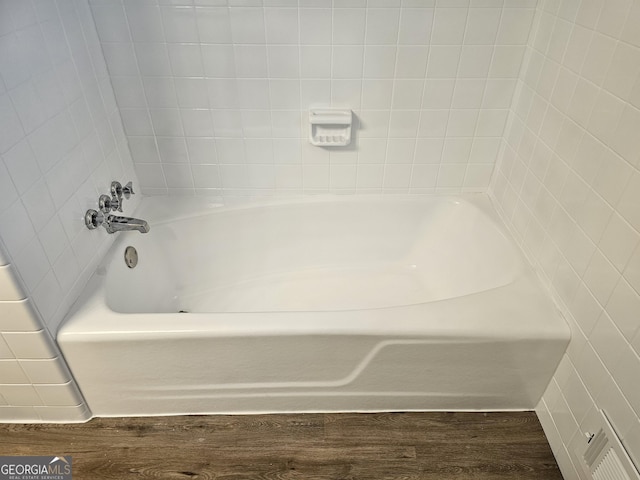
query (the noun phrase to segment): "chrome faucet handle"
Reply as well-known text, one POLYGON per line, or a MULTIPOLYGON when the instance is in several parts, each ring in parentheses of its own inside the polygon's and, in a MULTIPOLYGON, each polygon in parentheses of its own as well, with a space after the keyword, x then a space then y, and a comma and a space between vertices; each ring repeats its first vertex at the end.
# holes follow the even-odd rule
POLYGON ((120 203, 118 198, 114 196, 113 198, 108 195, 104 194, 100 195, 98 203, 99 203, 99 207, 100 211, 104 214, 108 214, 112 210, 117 210, 120 203))
POLYGON ((131 195, 133 195, 136 193, 133 190, 132 182, 130 181, 122 188, 122 192, 127 200, 128 199, 129 199, 131 195))
POLYGON ((112 208, 112 210, 116 210, 119 212, 123 212, 122 205, 122 197, 115 197, 115 196, 111 198, 112 208))
POLYGON ((111 186, 111 192, 113 196, 122 196, 122 185, 117 181, 112 181, 111 186))
POLYGON ((111 184, 111 197, 116 204, 116 208, 113 209, 122 212, 122 186, 120 182, 113 181, 111 184))
POLYGON ((95 229, 104 224, 105 220, 105 215, 101 211, 97 211, 93 209, 88 209, 85 214, 85 224, 87 228, 91 230, 95 229))
POLYGON ((110 197, 109 195, 104 194, 99 197, 99 208, 102 213, 107 214, 111 211, 118 211, 122 212, 122 204, 121 197, 114 196, 110 197))
POLYGON ((111 185, 112 203, 112 209, 117 211, 122 212, 122 203, 123 189, 120 183, 114 180, 111 185))

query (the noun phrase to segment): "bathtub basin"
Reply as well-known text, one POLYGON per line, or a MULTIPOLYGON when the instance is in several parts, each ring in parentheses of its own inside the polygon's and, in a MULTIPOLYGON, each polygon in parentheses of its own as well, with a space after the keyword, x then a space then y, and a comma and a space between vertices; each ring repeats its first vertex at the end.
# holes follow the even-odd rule
POLYGON ((199 198, 145 198, 135 216, 149 220, 150 233, 122 232, 58 332, 58 343, 94 415, 103 416, 283 412, 447 410, 521 410, 534 408, 555 370, 568 343, 570 330, 500 221, 485 195, 454 197, 389 197, 313 198, 222 206, 199 198), (122 256, 129 245, 138 251, 137 267, 129 269, 122 256))

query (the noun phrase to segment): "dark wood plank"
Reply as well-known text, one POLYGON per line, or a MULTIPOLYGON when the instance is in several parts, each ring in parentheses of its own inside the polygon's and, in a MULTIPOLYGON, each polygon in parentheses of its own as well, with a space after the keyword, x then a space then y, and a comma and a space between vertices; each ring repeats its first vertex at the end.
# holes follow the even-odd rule
POLYGON ((4 455, 73 455, 74 479, 216 479, 220 480, 269 479, 345 479, 443 480, 456 479, 537 479, 554 480, 562 478, 535 414, 531 412, 497 413, 466 413, 431 412, 425 413, 335 414, 159 417, 95 419, 85 424, 69 425, 0 425, 0 453, 4 455))
POLYGON ((90 444, 93 448, 130 447, 133 440, 138 448, 178 444, 224 446, 228 445, 235 446, 246 444, 256 448, 268 447, 293 441, 300 442, 311 441, 316 442, 322 438, 324 430, 324 419, 322 415, 306 415, 302 416, 284 415, 248 415, 244 416, 191 416, 112 418, 98 418, 84 424, 70 425, 63 424, 39 425, 12 425, 0 426, 0 431, 5 435, 16 433, 14 447, 21 445, 28 450, 41 446, 48 447, 53 442, 66 442, 69 448, 90 444))
POLYGON ((527 451, 527 456, 522 455, 523 450, 519 447, 515 448, 500 444, 476 445, 455 445, 451 443, 440 445, 432 444, 419 450, 418 455, 420 460, 421 474, 422 480, 484 479, 520 479, 543 480, 563 479, 553 458, 549 458, 550 452, 546 451, 542 456, 537 452, 527 451))
POLYGON ((365 442, 383 444, 390 441, 400 445, 411 445, 415 446, 422 479, 491 479, 495 478, 542 479, 562 479, 537 417, 532 412, 486 413, 446 412, 427 413, 378 414, 369 418, 365 415, 342 414, 338 415, 328 415, 325 426, 326 438, 335 438, 347 445, 355 445, 365 442))
POLYGON ((531 412, 499 412, 487 413, 465 412, 431 412, 427 413, 382 413, 371 416, 360 414, 327 415, 325 426, 326 438, 338 437, 345 442, 356 444, 363 441, 376 441, 386 442, 390 441, 414 445, 428 441, 460 443, 477 439, 483 443, 494 442, 503 443, 506 438, 520 442, 534 442, 545 436, 535 414, 531 412), (375 439, 369 436, 372 431, 380 434, 375 439))

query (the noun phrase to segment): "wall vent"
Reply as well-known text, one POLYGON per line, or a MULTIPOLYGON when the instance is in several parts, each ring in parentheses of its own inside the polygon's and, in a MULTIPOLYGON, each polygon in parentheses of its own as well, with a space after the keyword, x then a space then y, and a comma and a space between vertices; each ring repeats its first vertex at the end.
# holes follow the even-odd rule
POLYGON ((596 480, 640 480, 640 474, 634 465, 621 442, 607 418, 605 413, 601 410, 601 426, 595 435, 590 435, 587 444, 579 446, 577 452, 582 464, 583 469, 588 478, 596 480))

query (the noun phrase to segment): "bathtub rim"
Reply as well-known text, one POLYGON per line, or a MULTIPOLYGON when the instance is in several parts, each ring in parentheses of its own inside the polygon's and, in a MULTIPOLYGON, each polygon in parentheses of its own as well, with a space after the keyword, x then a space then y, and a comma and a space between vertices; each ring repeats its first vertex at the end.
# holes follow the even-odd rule
POLYGON ((365 310, 318 312, 214 313, 120 313, 112 311, 97 295, 72 312, 58 330, 57 340, 62 342, 93 341, 122 341, 127 339, 206 336, 215 337, 329 335, 361 335, 387 337, 426 336, 442 339, 457 337, 475 341, 526 340, 533 335, 556 340, 560 338, 570 340, 570 330, 563 314, 549 297, 537 294, 531 299, 531 288, 540 286, 533 276, 527 276, 510 285, 462 297, 414 305, 365 310), (476 319, 478 311, 478 300, 483 304, 483 316, 493 317, 491 325, 479 325, 476 319), (514 295, 514 291, 526 290, 526 295, 514 295), (428 325, 421 321, 427 314, 430 318, 428 325), (505 307, 504 300, 510 300, 514 303, 505 307), (455 323, 447 320, 451 315, 455 315, 455 323), (531 303, 523 309, 523 300, 531 303))
POLYGON ((104 292, 107 268, 129 235, 140 235, 136 232, 122 232, 99 263, 80 296, 58 327, 56 338, 70 340, 82 337, 99 339, 122 338, 123 333, 146 336, 161 335, 191 335, 195 332, 212 336, 328 334, 367 334, 379 336, 422 335, 425 331, 414 319, 429 312, 443 315, 468 311, 468 319, 458 319, 453 327, 441 321, 438 325, 429 324, 429 334, 446 338, 461 334, 461 324, 465 324, 470 338, 524 338, 531 332, 551 338, 570 337, 570 331, 564 316, 539 279, 528 259, 499 215, 489 195, 476 193, 456 195, 384 195, 350 196, 322 195, 301 197, 281 197, 255 200, 243 198, 233 200, 226 205, 211 197, 145 197, 134 214, 157 224, 199 217, 205 215, 292 204, 312 204, 338 202, 362 203, 390 199, 412 202, 439 201, 466 202, 481 210, 507 241, 511 243, 519 254, 521 275, 512 283, 463 296, 414 304, 370 309, 321 311, 241 312, 182 313, 174 312, 150 313, 121 313, 110 308, 104 292), (503 321, 486 331, 474 324, 472 317, 480 299, 489 314, 504 316, 504 302, 512 299, 514 293, 518 294, 512 313, 519 316, 518 322, 503 321), (547 321, 540 323, 536 306, 543 309, 547 321), (399 315, 412 320, 403 322, 389 321, 399 315), (92 319, 109 317, 109 323, 92 319), (294 316, 300 319, 295 322, 285 320, 294 316), (151 320, 154 329, 139 327, 148 325, 151 320), (522 308, 524 302, 530 308, 522 308), (257 323, 256 317, 264 319, 257 323), (377 320, 372 324, 372 316, 377 320))
POLYGON ((263 208, 303 204, 315 205, 336 202, 355 204, 375 201, 380 202, 391 200, 412 203, 431 201, 463 202, 472 205, 484 213, 507 239, 513 241, 511 234, 498 213, 490 196, 485 193, 464 193, 460 194, 443 194, 439 195, 429 194, 420 195, 414 194, 402 194, 340 195, 330 194, 281 196, 267 197, 229 197, 222 201, 219 197, 203 196, 145 196, 135 210, 135 215, 145 219, 151 224, 162 225, 171 222, 194 218, 211 214, 223 214, 257 208, 263 208))

